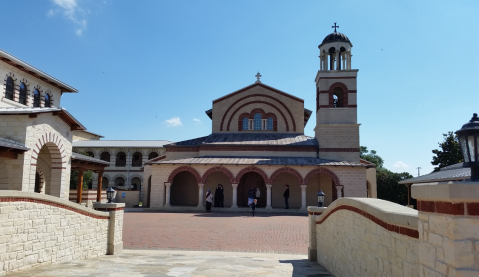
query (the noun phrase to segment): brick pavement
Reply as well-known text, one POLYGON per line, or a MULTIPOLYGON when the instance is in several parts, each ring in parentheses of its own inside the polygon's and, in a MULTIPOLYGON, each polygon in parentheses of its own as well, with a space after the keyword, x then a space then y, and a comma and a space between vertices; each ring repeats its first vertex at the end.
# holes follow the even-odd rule
POLYGON ((264 214, 253 217, 237 213, 148 213, 125 213, 124 217, 123 238, 125 249, 162 249, 195 250, 236 251, 300 254, 307 254, 308 242, 308 216, 274 215, 268 215, 264 214))

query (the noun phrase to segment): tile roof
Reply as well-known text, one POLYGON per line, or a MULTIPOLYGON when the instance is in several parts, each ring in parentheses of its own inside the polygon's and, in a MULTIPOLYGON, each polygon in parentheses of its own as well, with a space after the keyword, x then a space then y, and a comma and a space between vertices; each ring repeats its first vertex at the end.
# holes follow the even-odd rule
POLYGON ((239 145, 260 145, 267 146, 265 145, 278 146, 318 146, 317 140, 313 137, 306 136, 302 134, 296 134, 286 133, 282 134, 272 133, 217 133, 207 136, 193 139, 169 144, 165 147, 173 147, 177 146, 184 147, 193 147, 201 145, 222 145, 220 146, 239 145))
POLYGON ((0 138, 0 147, 14 149, 24 151, 26 151, 31 150, 24 145, 24 144, 11 140, 4 138, 0 138))
POLYGON ((144 164, 209 164, 213 165, 217 164, 222 165, 230 164, 237 165, 284 165, 299 166, 303 165, 310 166, 342 166, 365 167, 371 167, 371 165, 363 164, 359 162, 345 162, 322 159, 306 157, 240 157, 234 156, 230 157, 220 156, 205 156, 201 157, 186 158, 173 160, 161 160, 154 162, 148 162, 144 164))
POLYGON ((4 50, 0 49, 0 60, 1 60, 18 68, 21 70, 26 72, 46 82, 54 85, 61 88, 62 92, 78 92, 78 90, 66 84, 42 71, 27 63, 12 55, 4 50))
POLYGON ((84 140, 78 140, 73 142, 73 147, 82 147, 86 148, 93 147, 116 147, 123 148, 121 147, 142 148, 162 148, 166 144, 172 143, 172 141, 162 140, 84 140))
POLYGON ((72 152, 72 158, 73 160, 77 160, 91 162, 99 164, 102 164, 111 165, 112 163, 98 159, 94 158, 84 155, 74 152, 72 152))
POLYGON ((15 107, 8 107, 4 108, 0 108, 0 114, 7 115, 20 115, 35 114, 42 113, 57 112, 60 117, 64 120, 70 125, 76 125, 76 130, 86 130, 86 128, 74 117, 64 108, 60 107, 46 107, 48 108, 40 107, 21 107, 23 108, 15 107))
POLYGON ((401 184, 424 183, 429 182, 448 181, 469 179, 471 175, 471 171, 470 168, 466 168, 462 167, 463 163, 456 163, 458 164, 451 165, 443 168, 439 171, 413 178, 412 178, 398 182, 401 184))

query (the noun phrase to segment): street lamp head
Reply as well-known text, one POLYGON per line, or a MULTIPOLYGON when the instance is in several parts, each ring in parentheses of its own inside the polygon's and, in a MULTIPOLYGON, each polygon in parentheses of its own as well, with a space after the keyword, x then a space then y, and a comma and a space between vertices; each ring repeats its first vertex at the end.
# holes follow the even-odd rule
POLYGON ((318 201, 318 207, 323 207, 324 199, 325 195, 321 190, 317 193, 318 201))
POLYGON ((463 167, 471 167, 471 180, 479 180, 479 155, 478 151, 479 145, 479 118, 476 112, 473 116, 469 122, 463 125, 461 129, 455 132, 458 137, 462 155, 464 160, 463 167))
POLYGON ((115 192, 115 190, 111 187, 109 187, 106 192, 107 196, 108 203, 112 203, 113 196, 115 192))

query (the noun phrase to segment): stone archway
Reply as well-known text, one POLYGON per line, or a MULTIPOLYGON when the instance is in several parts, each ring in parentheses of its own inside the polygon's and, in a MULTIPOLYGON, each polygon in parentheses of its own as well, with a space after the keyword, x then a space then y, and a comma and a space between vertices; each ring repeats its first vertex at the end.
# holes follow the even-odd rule
POLYGON ((300 173, 296 170, 292 168, 286 167, 282 167, 275 171, 271 176, 270 180, 272 185, 271 192, 271 202, 272 208, 285 208, 285 203, 283 195, 286 189, 286 185, 289 185, 289 207, 294 209, 302 207, 302 190, 301 185, 303 185, 303 179, 300 173))
POLYGON ((328 169, 324 168, 317 168, 310 171, 304 179, 304 183, 307 185, 307 197, 306 201, 309 206, 317 206, 317 199, 316 194, 320 189, 325 195, 324 205, 327 206, 338 198, 337 193, 337 186, 341 186, 339 182, 339 179, 335 173, 328 169))
POLYGON ((210 188, 214 196, 214 207, 221 207, 221 203, 223 203, 223 207, 231 207, 232 203, 232 199, 233 191, 232 185, 234 181, 234 176, 231 171, 224 167, 218 166, 220 167, 213 167, 207 170, 203 175, 202 180, 203 185, 204 183, 203 194, 210 188), (220 201, 220 198, 216 190, 220 183, 223 187, 223 194, 222 201, 220 201))
POLYGON ((171 205, 184 206, 198 206, 198 185, 202 180, 200 175, 197 170, 189 166, 182 166, 177 168, 171 172, 168 178, 169 187, 169 201, 165 198, 165 202, 171 205))
POLYGON ((29 187, 29 191, 35 191, 35 180, 37 171, 43 173, 44 181, 43 190, 45 194, 62 198, 64 190, 68 189, 63 187, 64 181, 64 177, 62 171, 66 170, 61 152, 61 147, 57 147, 57 139, 55 135, 50 134, 42 136, 45 141, 44 145, 38 143, 34 146, 39 149, 32 152, 32 161, 36 162, 31 164, 32 178, 29 187))

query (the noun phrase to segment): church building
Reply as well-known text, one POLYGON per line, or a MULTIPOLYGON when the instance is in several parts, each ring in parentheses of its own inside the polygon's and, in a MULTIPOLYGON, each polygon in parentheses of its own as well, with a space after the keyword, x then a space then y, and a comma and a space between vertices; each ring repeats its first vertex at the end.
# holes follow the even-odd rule
POLYGON ((305 210, 308 205, 316 206, 318 190, 325 192, 325 206, 340 197, 376 197, 376 186, 375 165, 360 159, 359 126, 357 119, 357 69, 352 69, 351 58, 352 43, 344 34, 338 33, 335 28, 334 33, 329 34, 319 46, 320 66, 315 79, 316 107, 314 112, 304 108, 304 100, 261 82, 259 72, 256 82, 213 101, 212 109, 205 111, 212 121, 212 133, 207 136, 165 145, 166 153, 145 163, 144 174, 145 181, 143 203, 151 208, 160 209, 178 208, 191 206, 203 209, 205 202, 205 193, 209 188, 214 192, 217 185, 222 184, 224 188, 224 208, 247 207, 248 189, 254 187, 260 190, 258 206, 270 210, 285 207, 283 193, 288 184, 290 189, 289 208, 305 210), (304 128, 307 122, 316 119, 315 137, 304 136, 304 128))

